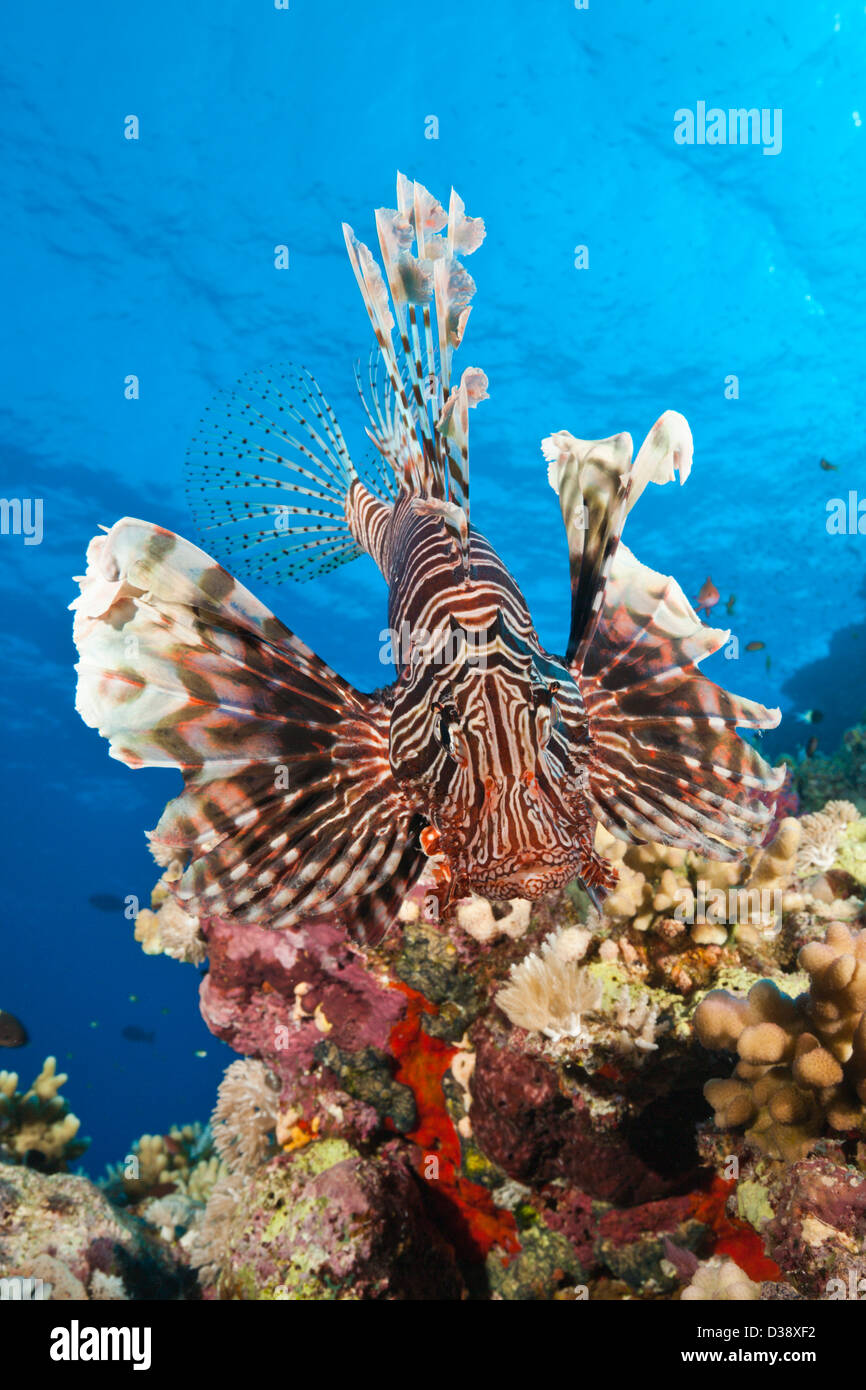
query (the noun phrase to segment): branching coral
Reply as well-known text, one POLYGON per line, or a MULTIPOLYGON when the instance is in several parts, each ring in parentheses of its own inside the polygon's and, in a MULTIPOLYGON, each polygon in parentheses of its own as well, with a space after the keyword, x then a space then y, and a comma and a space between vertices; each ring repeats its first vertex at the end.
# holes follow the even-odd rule
POLYGON ((792 886, 801 826, 795 818, 787 818, 781 823, 771 845, 753 852, 743 863, 716 862, 686 851, 654 844, 631 846, 617 840, 599 824, 596 835, 596 848, 615 864, 619 875, 618 885, 605 901, 604 914, 608 920, 639 932, 663 930, 667 922, 689 926, 692 940, 699 945, 723 945, 732 937, 752 945, 761 934, 772 935, 778 932, 785 894, 792 886))
POLYGON ((600 926, 611 932, 605 945, 608 960, 615 950, 628 970, 643 975, 650 984, 685 994, 712 984, 719 971, 746 955, 761 972, 780 964, 791 965, 801 945, 822 935, 829 920, 854 920, 863 908, 856 884, 866 882, 866 825, 850 802, 831 802, 821 811, 800 821, 790 816, 780 822, 770 845, 753 851, 740 863, 717 862, 659 845, 625 846, 599 826, 595 843, 616 864, 620 880, 606 901, 600 926))
POLYGON ((227 1170, 214 1148, 213 1136, 209 1127, 196 1123, 183 1126, 173 1126, 167 1134, 143 1135, 134 1143, 126 1160, 120 1164, 109 1166, 105 1183, 106 1190, 117 1199, 123 1198, 133 1203, 172 1192, 178 1193, 202 1205, 216 1182, 227 1170))
POLYGON ((739 1059, 732 1078, 708 1082, 704 1090, 720 1128, 746 1126, 746 1137, 765 1154, 790 1161, 803 1157, 828 1126, 838 1133, 866 1129, 866 930, 855 933, 842 923, 832 923, 823 942, 808 943, 799 954, 800 967, 810 976, 810 990, 793 1000, 770 981, 759 981, 744 1000, 724 991, 711 991, 696 1009, 693 1025, 704 1046, 736 1051, 739 1059))
POLYGON ((31 1152, 40 1155, 39 1166, 48 1171, 64 1171, 69 1161, 81 1155, 87 1147, 87 1141, 77 1139, 81 1121, 70 1111, 66 1100, 58 1093, 68 1079, 67 1073, 57 1073, 55 1057, 49 1057, 30 1089, 23 1093, 18 1091, 18 1074, 0 1071, 0 1155, 20 1162, 31 1152))
POLYGON ((261 1060, 243 1059, 230 1064, 218 1089, 218 1100, 211 1121, 215 1147, 229 1171, 245 1171, 253 1168, 267 1156, 279 1118, 279 1093, 275 1078, 261 1060))

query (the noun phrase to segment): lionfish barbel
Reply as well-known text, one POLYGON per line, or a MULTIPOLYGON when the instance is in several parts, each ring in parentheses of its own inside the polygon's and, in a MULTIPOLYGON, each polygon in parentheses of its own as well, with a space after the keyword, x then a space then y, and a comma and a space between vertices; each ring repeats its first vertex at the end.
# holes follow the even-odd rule
POLYGON ((204 914, 287 928, 315 916, 334 915, 361 941, 379 937, 430 860, 441 912, 471 891, 492 899, 535 898, 578 877, 598 906, 616 877, 594 846, 596 821, 631 842, 653 841, 724 860, 740 856, 766 828, 781 778, 735 730, 775 727, 780 713, 726 692, 699 673, 699 663, 729 636, 702 624, 677 582, 642 565, 619 539, 625 519, 648 484, 687 479, 692 459, 692 437, 684 417, 670 410, 658 419, 633 461, 629 434, 589 442, 559 430, 541 444, 566 529, 571 581, 571 622, 564 656, 542 648, 520 588, 489 542, 469 522, 468 413, 488 396, 486 374, 469 366, 454 383, 451 358, 463 339, 475 286, 462 261, 478 249, 486 230, 452 190, 448 211, 420 184, 398 175, 397 208, 375 213, 383 267, 345 225, 346 246, 378 344, 377 362, 359 388, 377 457, 375 469, 356 470, 334 413, 315 380, 305 371, 253 372, 209 409, 189 454, 189 491, 199 527, 259 578, 309 578, 364 553, 374 558, 389 588, 389 630, 411 636, 395 655, 396 679, 387 689, 364 695, 338 676, 207 553, 166 529, 126 517, 90 543, 73 632, 80 654, 77 710, 110 741, 110 754, 131 766, 172 766, 183 772, 184 790, 168 804, 150 840, 157 862, 176 865, 174 892, 204 914))

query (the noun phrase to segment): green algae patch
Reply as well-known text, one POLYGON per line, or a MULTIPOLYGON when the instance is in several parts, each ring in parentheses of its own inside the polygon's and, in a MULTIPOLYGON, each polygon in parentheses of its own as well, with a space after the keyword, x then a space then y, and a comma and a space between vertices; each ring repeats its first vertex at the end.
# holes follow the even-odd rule
POLYGON ((736 1191, 738 1215, 745 1220, 757 1231, 773 1219, 775 1214, 767 1196, 767 1190, 760 1182, 743 1180, 739 1184, 736 1191))
POLYGON ((492 1293, 504 1301, 548 1301, 558 1290, 584 1283, 584 1274, 574 1249, 565 1237, 539 1222, 524 1229, 521 1234, 521 1250, 506 1267, 502 1266, 501 1252, 494 1251, 487 1257, 486 1270, 492 1293))
POLYGON ((848 825, 839 842, 834 867, 848 873, 859 885, 866 885, 866 819, 860 819, 848 825))

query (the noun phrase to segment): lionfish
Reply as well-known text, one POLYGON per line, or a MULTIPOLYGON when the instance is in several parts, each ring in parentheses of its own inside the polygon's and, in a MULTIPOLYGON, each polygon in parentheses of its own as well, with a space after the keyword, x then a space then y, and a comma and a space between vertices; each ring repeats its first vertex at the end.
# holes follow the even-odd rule
POLYGON ((261 579, 310 578, 364 553, 374 559, 388 585, 389 631, 398 633, 393 684, 367 695, 344 681, 203 549, 156 525, 126 518, 90 543, 73 627, 80 655, 77 710, 127 765, 180 768, 185 788, 167 807, 149 839, 158 863, 174 865, 172 890, 200 913, 287 929, 318 915, 336 916, 356 939, 371 941, 383 933, 427 863, 433 868, 435 914, 465 895, 533 899, 579 878, 598 907, 616 875, 594 846, 596 822, 633 844, 653 841, 724 860, 740 856, 766 828, 781 778, 735 730, 774 728, 780 715, 712 684, 697 668, 730 634, 703 626, 677 582, 642 565, 619 539, 626 517, 649 483, 686 482, 693 443, 685 418, 669 410, 656 422, 633 461, 629 434, 589 442, 559 430, 541 443, 566 530, 571 582, 570 631, 562 656, 543 649, 516 579, 470 520, 469 412, 488 396, 485 372, 469 366, 455 383, 451 362, 463 339, 475 286, 463 263, 486 235, 453 190, 447 211, 423 186, 398 174, 397 207, 375 212, 382 265, 345 224, 345 244, 378 345, 367 383, 356 377, 377 459, 363 474, 353 463, 337 419, 312 375, 297 369, 252 372, 209 409, 189 454, 189 490, 198 526, 261 579))

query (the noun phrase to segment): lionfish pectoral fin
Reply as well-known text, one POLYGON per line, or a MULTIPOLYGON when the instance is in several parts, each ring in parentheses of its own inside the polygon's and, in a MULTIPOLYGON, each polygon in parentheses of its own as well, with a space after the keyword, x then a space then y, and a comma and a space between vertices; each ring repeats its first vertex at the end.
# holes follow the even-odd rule
POLYGON ((701 674, 698 663, 726 643, 729 633, 703 626, 676 581, 639 563, 623 544, 619 546, 610 572, 598 621, 581 667, 572 667, 585 703, 590 736, 589 799, 596 816, 620 839, 654 842, 695 851, 710 858, 735 859, 757 844, 770 820, 775 798, 784 778, 784 769, 772 769, 752 746, 737 735, 737 727, 772 728, 779 723, 780 713, 726 691, 701 674))
POLYGON ((692 434, 683 416, 668 410, 655 423, 632 465, 630 436, 622 434, 603 441, 582 441, 562 430, 542 441, 552 487, 557 491, 568 537, 572 593, 571 626, 566 656, 584 699, 591 747, 588 771, 590 810, 619 838, 677 846, 717 858, 735 858, 753 845, 768 822, 783 773, 773 769, 736 732, 736 727, 769 728, 779 723, 780 713, 728 693, 703 677, 697 666, 730 636, 704 626, 676 582, 641 565, 619 540, 626 516, 648 484, 687 479, 692 464, 692 434))
POLYGON ((590 900, 593 907, 600 916, 603 911, 606 894, 602 892, 595 886, 586 882, 581 879, 580 883, 590 900))
POLYGON ((91 542, 75 615, 74 635, 80 656, 76 707, 86 723, 110 740, 112 755, 131 766, 170 766, 184 773, 184 790, 168 804, 151 839, 155 855, 163 865, 177 858, 183 871, 173 889, 202 916, 229 916, 274 927, 292 927, 308 917, 342 914, 348 925, 368 937, 382 930, 395 903, 420 872, 425 858, 415 844, 413 819, 391 772, 388 755, 389 712, 379 699, 361 694, 328 667, 228 573, 192 544, 156 526, 127 518, 91 542))
POLYGON ((605 587, 627 514, 650 481, 661 483, 671 480, 677 470, 683 483, 691 469, 692 437, 686 420, 676 412, 667 411, 659 418, 632 463, 633 440, 626 432, 598 441, 579 440, 567 431, 559 431, 541 441, 542 452, 548 463, 548 480, 558 496, 568 543, 572 599, 570 628, 565 659, 581 667, 601 613, 605 587))
POLYGON ((587 894, 593 906, 600 915, 602 912, 605 899, 616 885, 619 877, 612 865, 593 848, 585 848, 583 861, 579 878, 580 885, 587 894))
POLYGON ((253 371, 217 397, 206 411, 186 456, 187 493, 198 531, 216 553, 255 577, 274 585, 284 579, 305 580, 332 570, 366 552, 378 558, 367 537, 376 531, 370 513, 388 511, 396 491, 381 462, 362 479, 353 463, 337 419, 314 377, 304 369, 287 365, 253 371))

